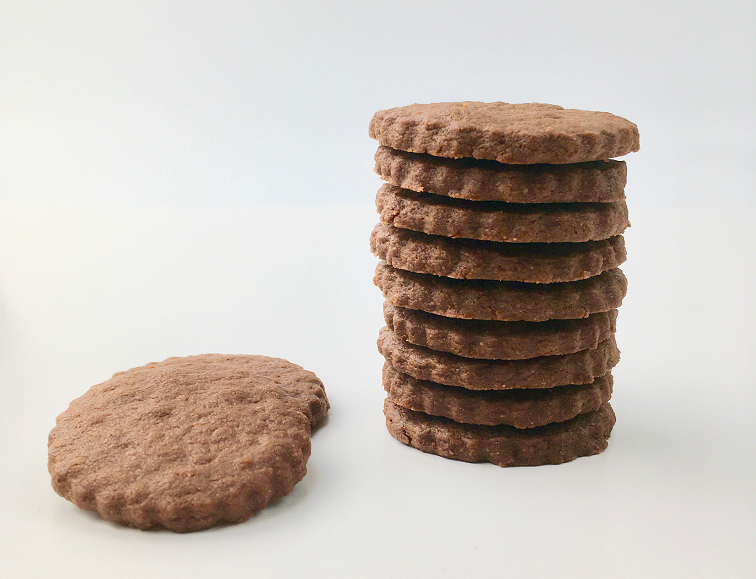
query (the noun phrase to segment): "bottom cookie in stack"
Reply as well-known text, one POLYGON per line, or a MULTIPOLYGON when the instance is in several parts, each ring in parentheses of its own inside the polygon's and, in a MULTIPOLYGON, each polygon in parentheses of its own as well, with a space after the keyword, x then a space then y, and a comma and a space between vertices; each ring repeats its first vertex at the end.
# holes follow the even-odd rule
POLYGON ((489 462, 499 466, 534 466, 569 462, 579 457, 597 454, 606 449, 611 431, 615 421, 615 415, 609 403, 605 403, 597 410, 580 415, 570 420, 527 429, 519 429, 506 425, 492 426, 458 423, 446 418, 433 416, 401 407, 387 399, 384 408, 388 431, 399 441, 422 451, 453 459, 469 462, 489 462))

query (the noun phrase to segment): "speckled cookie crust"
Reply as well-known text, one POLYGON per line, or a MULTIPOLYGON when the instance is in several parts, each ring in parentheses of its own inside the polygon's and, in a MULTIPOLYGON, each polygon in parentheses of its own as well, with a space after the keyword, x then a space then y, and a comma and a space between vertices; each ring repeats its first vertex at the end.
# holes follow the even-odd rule
POLYGON ((567 385, 549 389, 531 389, 496 391, 476 391, 419 380, 397 371, 386 361, 383 370, 383 385, 391 402, 408 409, 435 416, 446 417, 456 422, 494 426, 504 424, 519 428, 531 428, 551 423, 569 420, 580 414, 596 410, 611 398, 613 382, 611 373, 595 379, 593 383, 580 385, 567 385))
POLYGON ((502 467, 515 466, 531 466, 566 463, 579 457, 598 454, 607 448, 608 440, 615 422, 615 415, 608 402, 596 411, 582 414, 568 421, 550 424, 530 429, 517 429, 510 426, 486 426, 457 423, 445 418, 435 417, 405 409, 386 399, 384 406, 387 427, 392 436, 403 443, 425 452, 466 462, 489 462, 502 467))
POLYGON ((382 222, 400 228, 453 238, 465 238, 499 242, 520 243, 543 242, 580 242, 606 239, 621 234, 629 224, 627 207, 624 201, 612 203, 532 204, 522 204, 498 202, 479 202, 455 199, 427 193, 420 193, 385 184, 379 190, 376 197, 376 206, 382 222))
POLYGON ((410 190, 475 201, 497 201, 528 204, 533 203, 610 202, 623 200, 627 177, 626 162, 613 160, 563 165, 507 165, 491 161, 467 158, 453 159, 400 151, 386 147, 379 147, 375 155, 375 172, 387 183, 410 190))
POLYGON ((626 260, 624 238, 620 235, 605 240, 579 243, 505 243, 464 239, 454 239, 397 228, 380 222, 374 229, 369 240, 372 253, 393 267, 417 273, 424 273, 459 279, 481 279, 535 283, 552 283, 585 279, 617 267, 626 260))
POLYGON ((609 113, 562 108, 558 106, 539 103, 512 104, 504 103, 459 102, 449 103, 416 104, 380 111, 373 116, 369 126, 369 135, 383 145, 399 150, 452 158, 470 157, 514 164, 563 164, 609 159, 640 150, 638 127, 625 119, 609 113))
POLYGON ((449 353, 436 351, 406 342, 385 327, 379 333, 377 343, 379 351, 396 370, 421 380, 426 380, 450 386, 457 386, 473 390, 501 390, 531 388, 550 388, 570 384, 583 384, 593 382, 595 378, 606 374, 618 363, 620 354, 613 336, 600 343, 595 349, 557 356, 543 356, 520 360, 491 360, 466 358, 449 353))
POLYGON ((597 348, 598 343, 610 337, 616 330, 617 309, 593 314, 587 318, 568 320, 552 320, 544 322, 506 322, 486 320, 466 320, 441 316, 421 311, 404 308, 384 302, 384 318, 389 329, 402 339, 416 345, 469 358, 496 359, 523 359, 573 353, 581 350, 597 348))
POLYGON ((376 268, 374 283, 382 292, 387 301, 395 305, 455 318, 509 321, 543 321, 551 319, 574 319, 586 317, 593 313, 606 311, 619 307, 627 291, 627 280, 620 269, 609 270, 598 276, 581 281, 549 284, 534 284, 480 280, 458 280, 431 275, 412 273, 392 267, 381 261, 376 268))
POLYGON ((289 493, 306 472, 306 463, 310 453, 310 423, 320 423, 329 405, 321 383, 313 374, 283 360, 254 356, 208 355, 173 358, 115 374, 112 379, 92 387, 59 416, 48 440, 48 466, 55 491, 78 506, 98 513, 105 519, 144 529, 159 525, 178 532, 196 531, 219 523, 244 521, 277 498, 289 493))

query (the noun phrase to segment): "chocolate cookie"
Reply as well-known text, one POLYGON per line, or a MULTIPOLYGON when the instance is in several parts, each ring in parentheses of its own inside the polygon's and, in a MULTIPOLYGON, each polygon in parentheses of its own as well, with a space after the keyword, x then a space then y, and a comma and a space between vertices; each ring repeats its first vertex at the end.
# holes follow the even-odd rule
POLYGON ((386 300, 395 305, 455 318, 509 321, 542 321, 552 319, 584 318, 595 312, 603 312, 620 306, 627 290, 627 280, 620 269, 609 270, 598 276, 581 281, 549 284, 535 284, 481 280, 460 280, 409 272, 392 267, 381 261, 376 268, 374 284, 381 289, 386 300))
POLYGON ((459 200, 433 194, 416 192, 386 184, 379 189, 376 199, 376 206, 382 222, 400 228, 453 238, 463 238, 512 243, 549 242, 580 242, 605 239, 621 234, 629 224, 627 207, 624 201, 609 203, 527 204, 459 200))
POLYGON ((568 462, 578 457, 597 454, 606 449, 616 416, 608 402, 595 411, 580 415, 568 421, 527 429, 517 429, 510 426, 484 426, 457 423, 445 418, 431 416, 405 409, 386 399, 384 406, 387 427, 392 436, 401 442, 425 452, 448 458, 469 462, 490 462, 499 466, 533 466, 568 462))
POLYGON ((385 327, 380 331, 377 343, 379 351, 395 369, 420 380, 427 380, 446 385, 463 387, 472 390, 501 390, 531 388, 550 388, 570 384, 583 384, 593 382, 596 377, 604 375, 618 363, 620 354, 613 336, 603 341, 594 350, 583 350, 575 353, 553 356, 543 356, 520 360, 488 360, 467 358, 414 345, 401 339, 385 327))
POLYGON ((58 418, 48 440, 48 466, 55 491, 78 506, 98 513, 105 519, 143 529, 159 525, 178 532, 196 531, 222 522, 243 522, 274 500, 289 493, 306 472, 306 463, 310 453, 310 422, 318 423, 329 406, 321 383, 310 373, 286 361, 255 356, 205 355, 171 359, 118 373, 72 402, 58 418))
POLYGON ((372 253, 394 267, 409 271, 459 279, 482 279, 536 283, 550 283, 580 280, 595 276, 607 270, 615 268, 626 260, 624 238, 619 235, 606 240, 577 243, 506 243, 465 239, 454 239, 397 228, 380 222, 374 229, 369 240, 372 253))
POLYGON ((422 311, 403 308, 384 302, 384 317, 388 328, 402 339, 416 345, 469 358, 496 359, 512 360, 572 353, 582 350, 596 348, 598 343, 610 337, 616 330, 617 309, 593 314, 587 318, 567 320, 552 320, 544 322, 506 322, 486 320, 464 320, 440 316, 422 311))
POLYGON ((613 160, 563 165, 507 165, 491 161, 466 158, 460 159, 451 159, 396 150, 388 147, 379 147, 375 155, 375 172, 388 183, 405 189, 476 201, 499 201, 521 203, 610 202, 623 200, 627 176, 626 162, 613 160))
POLYGON ((567 109, 557 106, 538 103, 511 104, 503 103, 460 102, 449 103, 417 104, 376 112, 369 125, 369 135, 383 145, 399 150, 452 158, 470 157, 514 164, 563 164, 609 159, 639 150, 639 133, 636 125, 611 113, 567 109))
POLYGON ((566 421, 580 414, 596 410, 611 398, 613 381, 611 373, 595 379, 591 384, 561 386, 548 389, 531 389, 496 391, 476 391, 419 380, 399 372, 386 362, 383 369, 383 385, 391 402, 408 409, 436 416, 442 416, 461 423, 488 425, 506 424, 518 428, 531 428, 555 422, 566 421))
MULTIPOLYGON (((184 367, 189 360, 193 363, 224 364, 238 368, 240 372, 245 372, 269 379, 288 392, 291 397, 299 404, 300 410, 306 414, 312 427, 317 427, 325 418, 330 407, 323 383, 314 373, 284 359, 257 355, 240 355, 202 354, 187 358, 181 357, 169 358, 159 364, 160 368, 167 368, 174 365, 184 367)), ((128 370, 114 374, 114 378, 125 373, 131 373, 135 370, 128 370)))

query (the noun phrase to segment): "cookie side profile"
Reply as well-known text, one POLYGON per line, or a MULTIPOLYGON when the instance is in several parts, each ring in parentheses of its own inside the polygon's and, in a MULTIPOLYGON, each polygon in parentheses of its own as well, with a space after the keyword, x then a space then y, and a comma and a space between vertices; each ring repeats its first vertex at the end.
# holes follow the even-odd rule
POLYGON ((380 222, 374 229, 369 240, 372 253, 397 269, 459 279, 485 279, 503 281, 517 281, 531 283, 552 283, 585 279, 617 267, 626 260, 624 238, 620 235, 605 240, 579 243, 506 243, 465 239, 454 239, 397 228, 380 222))
MULTIPOLYGON (((143 529, 159 525, 177 532, 196 531, 222 522, 235 523, 248 519, 276 499, 289 493, 305 473, 310 451, 308 410, 318 395, 290 384, 281 385, 260 373, 260 366, 269 364, 255 357, 209 355, 171 359, 118 373, 109 380, 91 388, 58 417, 48 439, 48 467, 55 491, 81 508, 97 512, 105 519, 143 529)), ((270 375, 280 377, 281 365, 275 362, 270 375)))
POLYGON ((488 360, 467 358, 414 345, 401 339, 385 326, 379 333, 377 344, 379 350, 386 360, 398 371, 418 379, 475 390, 499 390, 533 388, 550 388, 570 384, 583 384, 593 382, 595 378, 606 374, 618 363, 620 354, 613 336, 600 343, 596 349, 555 356, 544 356, 520 360, 488 360))
POLYGON ((505 322, 485 320, 465 320, 440 316, 417 310, 406 309, 384 302, 384 318, 389 329, 402 339, 416 345, 469 358, 496 359, 522 359, 572 353, 582 350, 596 348, 598 343, 610 337, 616 330, 617 309, 593 314, 586 318, 571 320, 552 320, 544 322, 505 322))
POLYGON ((454 318, 511 321, 543 321, 553 319, 574 319, 587 317, 592 314, 618 308, 627 291, 627 280, 620 269, 613 269, 586 280, 549 284, 535 284, 481 280, 460 280, 425 274, 418 274, 391 267, 383 261, 376 266, 374 282, 389 303, 410 309, 419 310, 454 318))
POLYGON ((608 402, 595 411, 580 415, 566 422, 554 423, 530 429, 518 429, 508 426, 486 426, 457 423, 445 418, 431 416, 403 408, 386 399, 384 406, 387 427, 392 436, 404 444, 428 453, 467 462, 489 462, 502 467, 517 466, 533 466, 565 463, 579 457, 598 454, 607 448, 610 435, 616 419, 611 407, 608 402))
POLYGON ((624 189, 627 181, 626 162, 613 160, 563 165, 507 165, 491 161, 467 158, 452 159, 402 151, 380 146, 375 155, 375 172, 387 183, 404 189, 475 201, 497 201, 528 204, 535 203, 612 202, 625 199, 624 189))
POLYGON ((513 164, 564 164, 610 159, 640 150, 637 125, 610 113, 570 109, 539 103, 510 104, 506 103, 459 102, 448 103, 417 104, 380 111, 373 116, 369 126, 369 136, 377 140, 381 145, 404 151, 454 158, 469 157, 513 164))
POLYGON ((611 398, 613 382, 611 373, 595 379, 592 383, 579 385, 568 385, 547 389, 534 389, 491 391, 477 391, 420 380, 399 372, 386 362, 383 369, 383 384, 388 400, 404 408, 434 416, 446 417, 455 422, 495 426, 504 424, 519 428, 531 428, 551 423, 569 420, 580 414, 596 410, 611 398))
POLYGON ((376 206, 382 222, 395 227, 446 237, 474 239, 486 241, 516 243, 561 242, 579 242, 603 240, 621 234, 629 226, 627 206, 624 201, 609 203, 535 204, 523 204, 458 200, 428 193, 420 193, 385 184, 379 190, 376 197, 376 206))

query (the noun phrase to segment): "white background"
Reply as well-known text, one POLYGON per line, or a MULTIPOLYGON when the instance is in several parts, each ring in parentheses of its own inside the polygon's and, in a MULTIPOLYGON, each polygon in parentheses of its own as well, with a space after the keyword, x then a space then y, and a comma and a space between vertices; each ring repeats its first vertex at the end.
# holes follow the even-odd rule
POLYGON ((753 577, 756 573, 756 304, 756 168, 756 5, 752 2, 521 2, 469 2, 17 2, 0 1, 0 490, 0 577, 301 576, 753 577), (629 293, 620 313, 617 337, 622 353, 612 402, 619 417, 607 453, 556 467, 508 469, 448 461, 404 447, 387 435, 382 418, 381 358, 373 343, 383 319, 366 238, 377 218, 371 202, 380 182, 371 171, 375 143, 366 137, 373 111, 414 102, 460 100, 543 101, 619 114, 639 124, 642 150, 627 157, 632 228, 627 232, 629 293), (118 528, 70 505, 52 492, 46 470, 46 435, 69 401, 116 371, 171 356, 212 351, 282 356, 313 370, 324 380, 333 406, 328 424, 314 435, 308 474, 291 495, 243 525, 185 535, 118 528))

